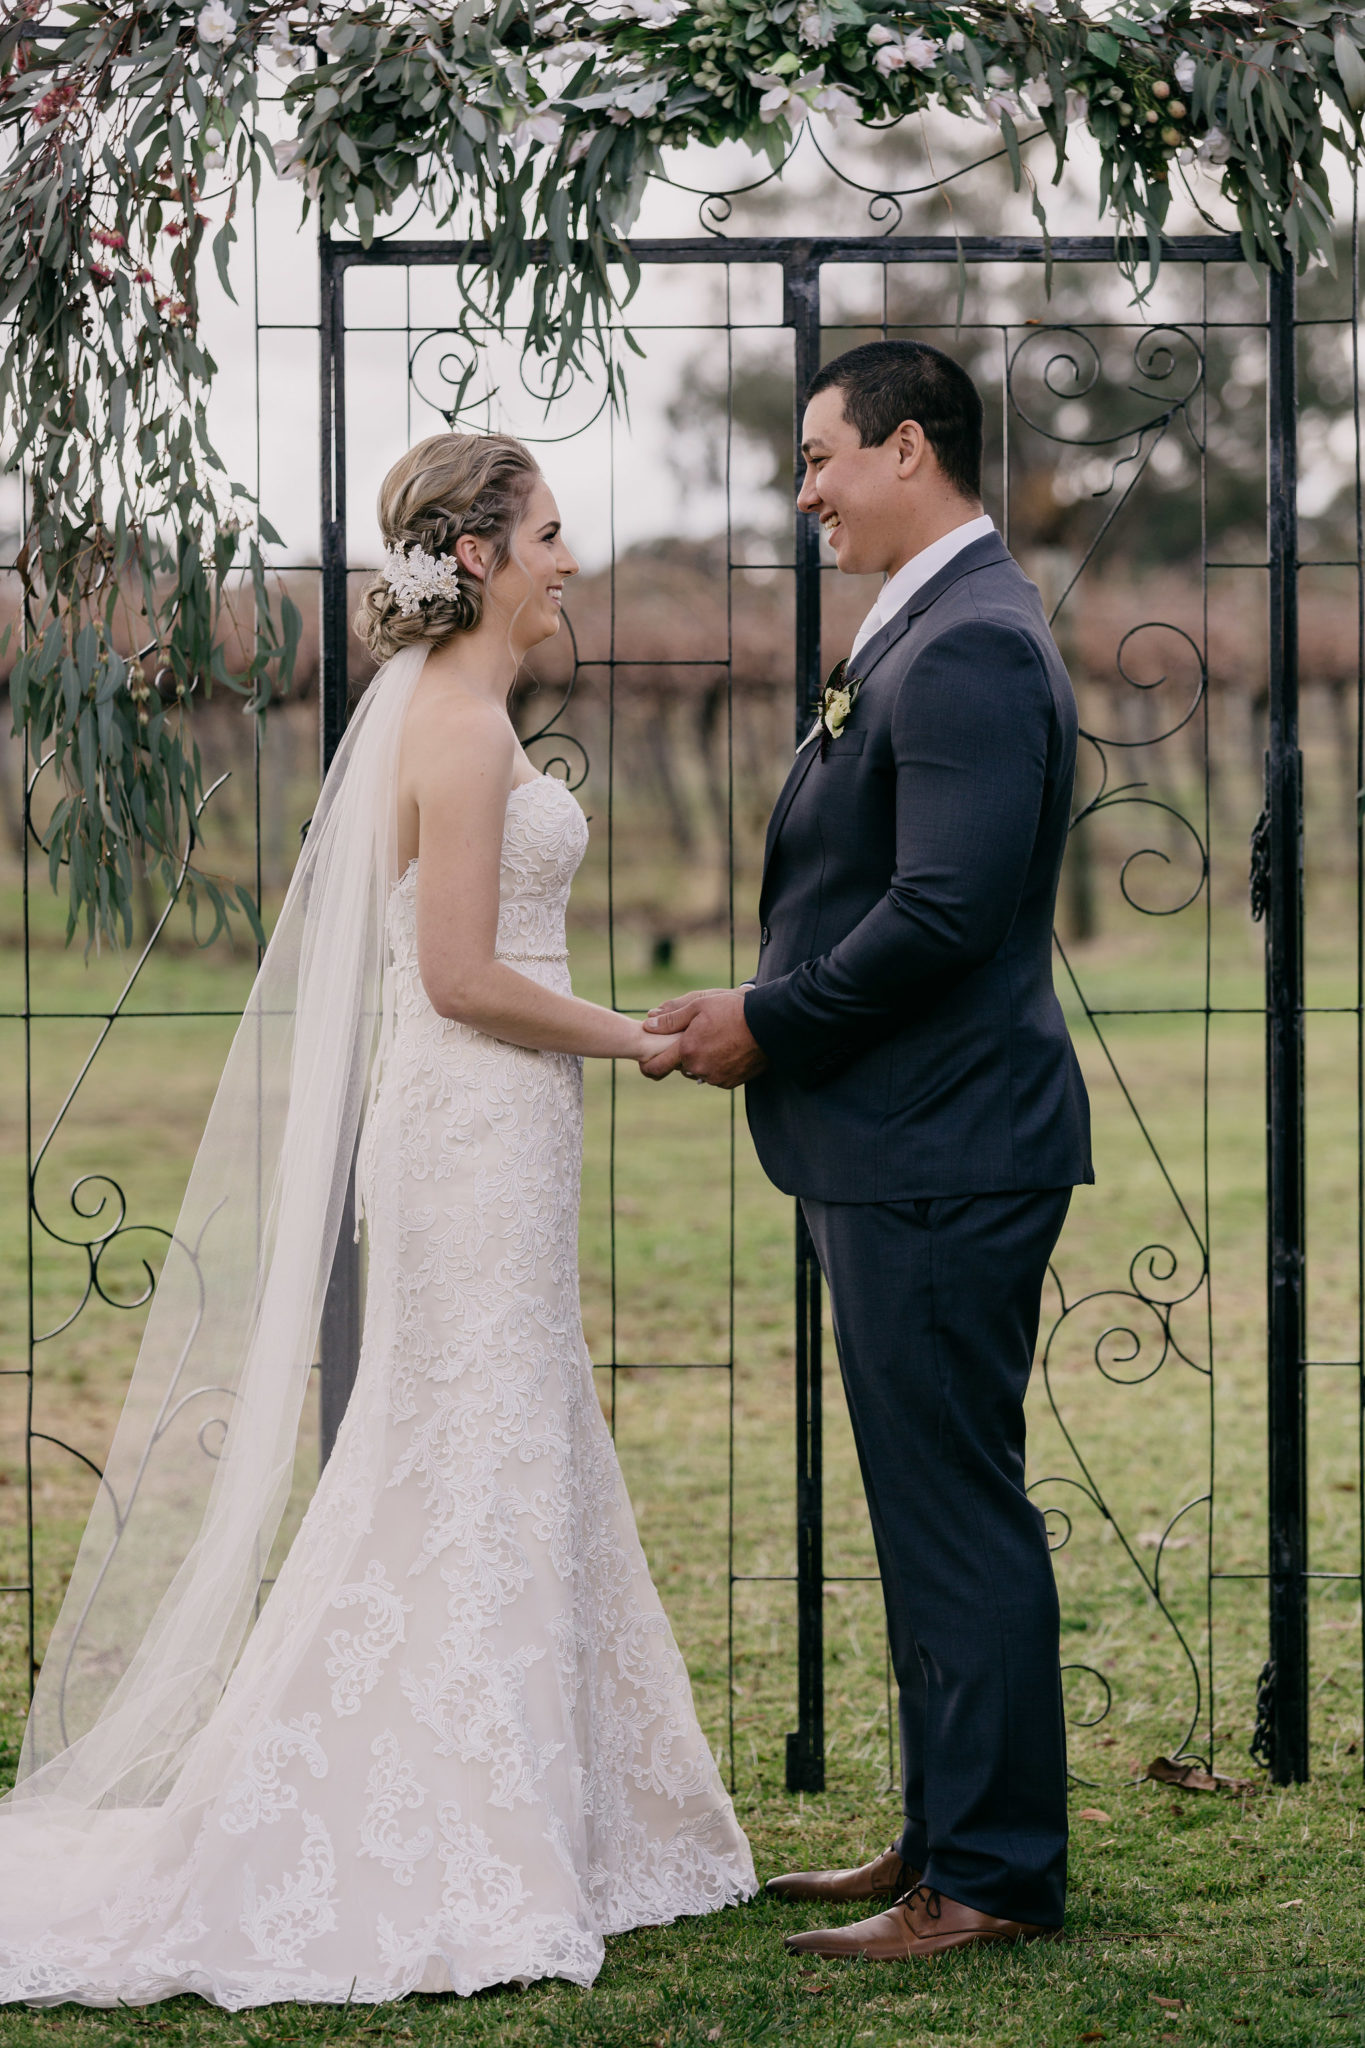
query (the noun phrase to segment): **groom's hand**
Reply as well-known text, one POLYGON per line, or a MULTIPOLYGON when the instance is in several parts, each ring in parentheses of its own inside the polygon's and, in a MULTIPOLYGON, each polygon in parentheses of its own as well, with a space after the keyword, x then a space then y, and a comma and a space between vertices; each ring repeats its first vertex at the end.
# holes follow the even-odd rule
POLYGON ((661 1034, 681 1034, 655 1059, 641 1062, 641 1071, 656 1080, 677 1069, 696 1080, 727 1089, 737 1087, 763 1071, 767 1061, 744 1020, 744 989, 698 991, 660 1006, 645 1019, 645 1030, 661 1034))

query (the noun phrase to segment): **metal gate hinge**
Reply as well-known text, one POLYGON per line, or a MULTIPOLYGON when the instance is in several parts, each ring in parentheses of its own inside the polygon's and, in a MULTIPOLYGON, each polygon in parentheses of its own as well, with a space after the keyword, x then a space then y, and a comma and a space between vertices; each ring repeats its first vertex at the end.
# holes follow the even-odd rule
POLYGON ((1262 921, 1269 906, 1270 878, 1269 812, 1263 808, 1251 833, 1249 888, 1251 917, 1254 922, 1262 921))
POLYGON ((1275 1664, 1268 1659, 1264 1664, 1258 1677, 1255 1704, 1255 1724, 1248 1751, 1254 1761, 1270 1768, 1273 1761, 1273 1746, 1275 1711, 1275 1664))

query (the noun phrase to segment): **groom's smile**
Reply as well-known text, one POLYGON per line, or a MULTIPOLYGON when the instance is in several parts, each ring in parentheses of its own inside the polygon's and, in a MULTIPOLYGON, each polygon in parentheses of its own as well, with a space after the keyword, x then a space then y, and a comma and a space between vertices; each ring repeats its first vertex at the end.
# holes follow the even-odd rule
POLYGON ((919 421, 903 419, 884 440, 864 443, 858 426, 846 416, 844 391, 836 384, 814 393, 804 413, 802 450, 806 470, 796 504, 802 512, 816 516, 842 575, 892 575, 924 548, 963 522, 965 498, 945 477, 919 421))

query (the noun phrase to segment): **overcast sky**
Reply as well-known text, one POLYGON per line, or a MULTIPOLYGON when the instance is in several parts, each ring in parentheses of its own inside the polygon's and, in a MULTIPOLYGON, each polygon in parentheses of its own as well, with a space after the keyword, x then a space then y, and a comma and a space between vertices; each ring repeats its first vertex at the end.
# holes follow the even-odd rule
MULTIPOLYGON (((724 525, 724 493, 699 480, 702 465, 688 461, 684 483, 669 460, 673 432, 666 413, 688 359, 720 369, 724 361, 725 270, 716 267, 648 269, 629 318, 647 353, 644 362, 627 355, 631 418, 610 418, 599 378, 580 379, 547 419, 541 402, 524 385, 516 342, 491 342, 476 366, 474 389, 488 401, 470 422, 535 439, 584 568, 601 567, 616 546, 666 535, 707 536, 724 525)), ((302 224, 300 187, 266 179, 253 233, 248 228, 232 268, 240 305, 230 307, 212 277, 205 284, 205 334, 220 367, 212 409, 214 434, 233 474, 251 486, 259 476, 263 507, 284 539, 282 560, 316 562, 318 550, 317 272, 314 223, 302 224)), ((347 281, 347 384, 350 551, 354 564, 371 561, 378 544, 373 507, 384 469, 417 437, 442 428, 454 338, 421 334, 454 321, 456 296, 450 270, 352 270, 347 281), (413 332, 412 379, 405 322, 413 332)), ((873 230, 862 211, 865 201, 838 189, 813 146, 817 141, 865 182, 877 182, 876 140, 821 121, 784 173, 779 213, 766 187, 761 230, 873 230)), ((731 267, 730 318, 753 326, 735 337, 736 359, 782 347, 780 278, 774 267, 731 267)), ((999 145, 994 132, 945 115, 885 182, 902 184, 999 145)), ((1047 190, 1048 219, 1058 232, 1104 232, 1094 210, 1094 147, 1077 134, 1074 166, 1060 190, 1047 190)), ((714 152, 695 148, 670 159, 670 175, 703 191, 762 180, 768 167, 736 147, 714 152)), ((637 234, 698 233, 696 196, 655 182, 649 190, 637 234)), ((771 510, 761 498, 765 464, 740 446, 731 479, 737 524, 771 510)), ((995 166, 974 175, 999 195, 990 218, 1000 232, 1037 233, 1026 198, 1011 194, 995 166)), ((872 307, 877 299, 868 275, 844 272, 826 290, 872 307)), ((740 209, 730 223, 734 232, 754 231, 740 209)), ((952 217, 944 210, 937 230, 949 232, 952 217)), ((1178 229, 1199 225, 1190 209, 1178 229)))
MULTIPOLYGON (((538 395, 527 389, 516 340, 491 341, 477 363, 473 389, 488 401, 468 419, 535 440, 584 568, 601 567, 616 547, 669 535, 704 537, 724 527, 724 494, 690 448, 679 463, 668 410, 687 364, 721 375, 725 361, 726 270, 716 266, 649 268, 628 316, 646 359, 625 355, 631 399, 628 421, 605 409, 600 377, 580 378, 547 417, 538 395)), ((234 477, 260 493, 266 515, 284 538, 277 560, 310 565, 318 560, 318 299, 315 219, 303 223, 301 187, 265 176, 254 222, 247 211, 232 267, 237 305, 226 300, 205 252, 202 286, 205 339, 219 366, 210 415, 214 438, 234 477)), ((905 187, 999 149, 996 131, 945 114, 903 126, 896 143, 843 123, 811 122, 778 186, 767 180, 767 163, 736 146, 673 153, 667 168, 676 185, 650 184, 637 234, 698 234, 698 193, 759 184, 756 194, 736 204, 731 232, 876 232, 862 196, 838 185, 816 145, 863 184, 905 187)), ((358 566, 372 560, 379 544, 373 506, 384 470, 414 439, 443 428, 452 345, 439 332, 456 318, 454 283, 450 269, 352 270, 346 284, 350 558, 358 566)), ((969 175, 912 220, 917 228, 1037 234, 1026 196, 1013 194, 999 162, 969 175)), ((734 265, 728 285, 735 365, 787 352, 777 268, 734 265)), ((1050 187, 1050 147, 1043 139, 1035 156, 1051 225, 1057 232, 1103 233, 1095 208, 1096 152, 1083 132, 1072 130, 1071 165, 1060 188, 1050 187)), ((771 519, 766 456, 738 441, 733 450, 731 485, 735 524, 771 519)), ((880 272, 849 267, 824 273, 826 307, 876 311, 880 272)), ((1191 277, 1169 268, 1149 308, 1152 319, 1181 318, 1191 277)), ((1025 278, 995 269, 988 280, 994 318, 1008 312, 1011 290, 1038 297, 1037 269, 1025 278)), ((1170 228, 1185 233, 1201 225, 1190 202, 1178 197, 1170 228)), ((15 525, 17 486, 0 482, 0 518, 15 525)), ((1214 178, 1196 174, 1200 202, 1220 210, 1214 178)), ((1110 309, 1123 310, 1123 285, 1113 277, 1104 293, 1110 309)), ((1309 469, 1308 489, 1322 484, 1329 450, 1309 469)), ((1349 207, 1349 185, 1338 171, 1342 205, 1349 207)))

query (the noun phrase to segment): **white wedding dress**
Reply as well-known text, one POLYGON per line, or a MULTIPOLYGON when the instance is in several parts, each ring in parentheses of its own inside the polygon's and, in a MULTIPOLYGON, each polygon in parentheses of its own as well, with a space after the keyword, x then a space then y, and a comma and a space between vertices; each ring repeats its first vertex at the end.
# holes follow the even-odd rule
MULTIPOLYGON (((57 1803, 8 1815, 0 1841, 8 1869, 23 1866, 23 1830, 35 1830, 23 1908, 10 1896, 0 1917, 0 1999, 135 2005, 189 1991, 230 2009, 283 2000, 369 2002, 556 1976, 589 1985, 602 1964, 604 1936, 735 1903, 755 1890, 751 1855, 695 1715, 687 1675, 650 1578, 583 1342, 578 1295, 577 1234, 582 1125, 580 1061, 567 1055, 519 1050, 436 1015, 418 977, 413 866, 389 896, 386 1028, 361 1149, 359 1183, 370 1249, 359 1377, 332 1456, 239 1662, 161 1804, 96 1812, 64 1863, 57 1803)), ((504 834, 498 956, 546 986, 570 990, 563 918, 588 831, 578 803, 561 783, 541 777, 511 791, 504 834)))

